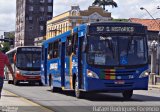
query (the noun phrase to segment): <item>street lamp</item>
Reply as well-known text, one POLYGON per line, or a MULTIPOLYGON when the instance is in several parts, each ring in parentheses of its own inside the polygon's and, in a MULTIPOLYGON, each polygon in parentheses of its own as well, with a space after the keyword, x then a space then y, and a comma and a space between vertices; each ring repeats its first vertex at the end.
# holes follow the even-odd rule
MULTIPOLYGON (((160 43, 159 39, 158 40, 158 41, 157 43, 154 39, 151 45, 152 52, 151 55, 151 76, 150 77, 152 82, 150 82, 154 85, 156 83, 155 80, 156 66, 157 57, 156 59, 157 55, 158 42, 160 44, 160 43)), ((156 20, 149 12, 148 10, 143 7, 139 8, 142 10, 145 10, 150 16, 158 26, 159 27, 158 39, 160 34, 160 25, 156 20)), ((160 65, 160 60, 159 57, 160 59, 160 54, 158 54, 159 63, 158 66, 160 65)), ((159 6, 156 8, 159 9, 159 6)), ((160 69, 159 66, 158 68, 160 69)))
MULTIPOLYGON (((152 18, 158 26, 159 28, 159 35, 160 33, 160 25, 156 20, 149 12, 148 10, 143 7, 139 8, 142 10, 144 10, 151 16, 149 17, 153 17, 152 18)), ((159 5, 157 8, 158 9, 160 9, 159 5)))
MULTIPOLYGON (((160 22, 159 25, 159 31, 158 36, 160 39, 160 22)), ((160 9, 160 6, 157 6, 157 9, 160 9)))
POLYGON ((143 7, 139 8, 142 10, 144 10, 155 20, 153 16, 150 14, 148 10, 143 7))

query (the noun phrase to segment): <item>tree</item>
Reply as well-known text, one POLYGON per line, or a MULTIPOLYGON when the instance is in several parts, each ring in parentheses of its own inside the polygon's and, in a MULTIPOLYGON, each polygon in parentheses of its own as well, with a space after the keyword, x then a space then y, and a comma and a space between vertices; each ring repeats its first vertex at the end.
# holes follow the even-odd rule
POLYGON ((4 52, 4 53, 8 51, 9 50, 11 45, 14 45, 14 41, 15 35, 14 33, 7 33, 6 37, 4 39, 2 44, 1 42, 0 50, 4 52))
POLYGON ((6 33, 4 40, 5 38, 7 43, 8 42, 10 45, 14 45, 15 33, 13 32, 10 32, 6 33))
POLYGON ((5 52, 9 51, 10 47, 9 43, 5 42, 1 44, 0 49, 1 51, 5 53, 5 52))
POLYGON ((111 5, 113 7, 118 7, 117 3, 113 0, 95 0, 92 5, 95 5, 102 6, 105 11, 105 6, 107 6, 111 5))
POLYGON ((13 33, 9 33, 8 36, 8 38, 13 39, 15 38, 15 34, 13 33))

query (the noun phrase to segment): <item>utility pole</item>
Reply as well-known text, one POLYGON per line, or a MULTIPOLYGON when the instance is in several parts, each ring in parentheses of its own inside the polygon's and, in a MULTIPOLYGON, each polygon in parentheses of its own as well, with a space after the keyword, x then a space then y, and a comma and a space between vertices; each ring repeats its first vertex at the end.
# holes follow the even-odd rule
POLYGON ((154 40, 153 42, 152 40, 151 47, 151 72, 150 76, 151 82, 154 86, 155 85, 155 81, 156 69, 157 53, 158 42, 154 40))
MULTIPOLYGON (((158 36, 158 39, 156 41, 154 40, 152 41, 151 46, 151 69, 150 80, 153 85, 155 85, 156 82, 155 81, 156 70, 157 62, 156 64, 157 58, 157 51, 159 47, 160 42, 159 39, 160 37, 158 36)), ((144 10, 150 15, 150 16, 158 26, 159 27, 159 31, 158 35, 159 35, 160 33, 160 25, 156 20, 149 12, 148 10, 142 7, 139 9, 144 10)), ((160 52, 158 55, 158 66, 160 63, 160 61, 159 63, 160 59, 160 52)), ((156 8, 159 9, 159 6, 156 8)), ((158 69, 159 71, 159 68, 158 69)))
MULTIPOLYGON (((157 39, 159 44, 158 45, 158 72, 160 76, 160 22, 158 22, 159 30, 158 35, 158 39, 157 39)), ((160 6, 157 6, 157 9, 160 9, 160 6)))

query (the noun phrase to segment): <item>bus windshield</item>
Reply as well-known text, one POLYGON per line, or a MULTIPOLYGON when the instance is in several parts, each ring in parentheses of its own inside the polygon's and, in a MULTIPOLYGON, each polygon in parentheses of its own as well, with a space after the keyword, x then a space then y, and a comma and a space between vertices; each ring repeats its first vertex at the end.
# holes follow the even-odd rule
POLYGON ((21 52, 17 53, 17 63, 16 64, 19 69, 28 70, 34 70, 35 72, 35 70, 39 71, 40 69, 40 61, 41 57, 40 56, 40 52, 38 51, 34 51, 36 52, 21 52))
POLYGON ((88 36, 88 45, 87 56, 87 60, 88 64, 93 65, 112 66, 120 66, 137 65, 146 64, 147 62, 147 46, 146 42, 147 40, 143 37, 145 36, 117 36, 99 35, 95 35, 93 36, 88 36))

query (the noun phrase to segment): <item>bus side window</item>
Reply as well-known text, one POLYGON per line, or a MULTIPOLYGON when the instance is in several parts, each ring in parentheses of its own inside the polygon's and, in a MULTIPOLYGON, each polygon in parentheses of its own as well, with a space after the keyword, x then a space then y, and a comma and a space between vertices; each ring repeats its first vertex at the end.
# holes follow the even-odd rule
POLYGON ((73 35, 73 40, 72 38, 73 47, 72 45, 73 49, 72 47, 73 50, 72 50, 75 55, 76 55, 76 53, 78 49, 78 34, 77 33, 73 35))
POLYGON ((52 51, 52 43, 50 43, 48 49, 48 59, 52 59, 53 58, 52 55, 53 54, 52 51))
POLYGON ((53 56, 52 54, 53 58, 58 58, 59 54, 58 50, 59 52, 58 48, 59 50, 59 41, 55 41, 57 42, 54 42, 52 52, 53 50, 53 56))
POLYGON ((66 56, 70 56, 72 52, 72 44, 73 46, 72 41, 72 36, 68 36, 70 37, 67 37, 66 46, 66 56))

